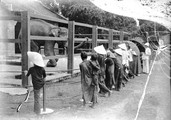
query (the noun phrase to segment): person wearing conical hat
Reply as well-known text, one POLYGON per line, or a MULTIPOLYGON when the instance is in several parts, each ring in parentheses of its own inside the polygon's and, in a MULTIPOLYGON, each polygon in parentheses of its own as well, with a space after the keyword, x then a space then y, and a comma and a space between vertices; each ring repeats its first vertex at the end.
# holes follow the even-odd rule
POLYGON ((33 63, 33 67, 30 67, 28 71, 24 71, 27 77, 31 75, 32 79, 33 86, 34 92, 34 111, 38 116, 40 113, 41 108, 40 101, 40 94, 41 90, 43 87, 45 83, 46 73, 44 67, 45 65, 42 57, 41 54, 40 54, 36 52, 32 52, 28 51, 27 53, 29 60, 33 63))
POLYGON ((105 83, 107 87, 111 90, 113 86, 114 88, 115 84, 114 71, 114 62, 113 58, 115 58, 114 54, 110 51, 108 51, 107 54, 107 58, 105 60, 106 67, 105 72, 106 78, 105 79, 105 83))
POLYGON ((111 93, 111 91, 106 87, 105 82, 105 68, 106 70, 105 61, 105 56, 107 53, 103 45, 101 45, 94 48, 94 49, 97 54, 97 60, 100 66, 99 80, 98 83, 99 81, 99 86, 100 90, 99 93, 102 93, 100 94, 105 95, 107 92, 109 97, 111 93))
POLYGON ((123 72, 122 57, 122 52, 121 48, 117 48, 119 49, 115 49, 114 52, 114 53, 116 56, 114 59, 114 64, 115 68, 114 72, 115 78, 115 83, 116 81, 115 85, 115 89, 116 91, 120 91, 123 80, 123 72))

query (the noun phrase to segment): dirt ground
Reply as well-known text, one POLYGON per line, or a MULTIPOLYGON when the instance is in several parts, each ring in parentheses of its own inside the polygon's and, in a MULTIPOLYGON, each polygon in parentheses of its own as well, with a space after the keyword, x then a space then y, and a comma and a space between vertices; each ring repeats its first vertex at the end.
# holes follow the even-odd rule
MULTIPOLYGON (((87 119, 88 118, 94 119, 95 118, 102 113, 104 113, 109 109, 113 110, 109 107, 113 106, 115 110, 114 113, 116 112, 118 113, 122 110, 118 109, 124 105, 126 101, 129 103, 131 99, 129 99, 131 95, 137 96, 138 99, 141 96, 137 94, 131 92, 135 92, 136 88, 138 91, 136 92, 140 92, 139 88, 143 89, 144 81, 136 80, 140 78, 137 78, 133 79, 128 83, 126 87, 125 87, 119 92, 114 90, 112 94, 109 98, 106 94, 106 98, 99 95, 97 107, 96 105, 94 109, 91 108, 87 105, 86 107, 82 107, 82 102, 80 101, 81 97, 81 95, 80 76, 78 76, 78 77, 66 80, 58 83, 46 85, 46 90, 47 96, 46 107, 54 110, 54 113, 53 113, 49 115, 41 116, 48 119, 52 119, 61 116, 61 118, 72 118, 79 117, 87 119)), ((1 109, 1 113, 4 117, 23 118, 33 118, 34 120, 35 115, 33 112, 33 92, 31 92, 28 102, 24 104, 23 105, 19 113, 16 112, 16 108, 20 102, 24 100, 25 99, 25 95, 17 96, 11 96, 8 94, 0 93, 2 97, 1 103, 3 103, 3 107, 1 109)), ((126 106, 125 110, 131 109, 130 105, 128 106, 130 107, 126 106)), ((137 99, 132 100, 136 103, 139 101, 137 99)), ((133 108, 132 112, 133 112, 137 111, 135 110, 137 109, 133 108)), ((106 117, 108 116, 104 116, 102 117, 106 117)), ((144 77, 146 77, 145 74, 144 77)))

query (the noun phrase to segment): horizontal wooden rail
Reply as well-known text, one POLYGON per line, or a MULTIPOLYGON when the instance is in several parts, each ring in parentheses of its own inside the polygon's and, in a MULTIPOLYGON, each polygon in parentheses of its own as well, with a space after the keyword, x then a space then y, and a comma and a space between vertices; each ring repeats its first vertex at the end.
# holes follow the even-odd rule
MULTIPOLYGON (((74 42, 79 42, 82 41, 80 42, 85 41, 87 40, 84 38, 74 38, 74 42)), ((93 40, 89 38, 88 41, 92 41, 93 40)))
POLYGON ((98 36, 109 36, 109 34, 98 34, 98 36))
POLYGON ((97 25, 97 29, 101 29, 104 30, 109 31, 109 28, 106 28, 98 26, 97 25))
POLYGON ((112 34, 117 33, 118 33, 119 35, 120 31, 114 30, 113 29, 111 30, 115 33, 112 34))
POLYGON ((58 41, 67 41, 68 38, 60 37, 56 37, 42 36, 32 36, 34 35, 30 36, 30 39, 33 40, 45 40, 58 41))
POLYGON ((75 36, 92 36, 92 34, 75 34, 75 36))
POLYGON ((124 34, 131 35, 131 33, 125 32, 123 32, 124 34))
MULTIPOLYGON (((67 41, 67 38, 54 37, 40 36, 33 36, 29 38, 33 39, 31 40, 35 39, 33 40, 44 40, 42 39, 47 40, 62 41, 67 41)), ((20 39, 0 39, 0 42, 4 42, 15 43, 20 43, 21 42, 20 39)), ((85 41, 85 38, 74 38, 75 43, 79 43, 85 41)), ((97 41, 102 42, 104 41, 105 42, 109 41, 107 40, 109 39, 97 39, 97 41)), ((90 37, 87 42, 91 42, 92 40, 90 37)), ((120 40, 113 40, 113 42, 118 41, 120 40)))
POLYGON ((92 49, 93 48, 89 49, 85 49, 80 48, 75 50, 78 50, 83 51, 81 50, 85 51, 83 50, 87 51, 91 51, 92 49))
POLYGON ((97 39, 97 43, 108 43, 108 39, 97 39))
POLYGON ((83 23, 75 22, 74 24, 78 26, 86 27, 91 28, 94 26, 92 25, 91 25, 83 23))
POLYGON ((21 17, 19 16, 12 15, 10 16, 0 16, 0 20, 12 20, 16 21, 21 22, 21 17))
POLYGON ((14 43, 21 43, 20 39, 0 39, 0 42, 4 42, 7 43, 5 42, 14 43))

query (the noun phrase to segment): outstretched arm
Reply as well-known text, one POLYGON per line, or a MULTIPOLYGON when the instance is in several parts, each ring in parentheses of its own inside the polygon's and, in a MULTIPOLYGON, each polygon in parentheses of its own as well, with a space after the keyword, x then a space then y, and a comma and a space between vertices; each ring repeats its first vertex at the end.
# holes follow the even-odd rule
POLYGON ((81 43, 74 47, 74 49, 76 49, 80 47, 86 43, 88 42, 89 38, 88 37, 84 38, 87 40, 81 42, 81 43))

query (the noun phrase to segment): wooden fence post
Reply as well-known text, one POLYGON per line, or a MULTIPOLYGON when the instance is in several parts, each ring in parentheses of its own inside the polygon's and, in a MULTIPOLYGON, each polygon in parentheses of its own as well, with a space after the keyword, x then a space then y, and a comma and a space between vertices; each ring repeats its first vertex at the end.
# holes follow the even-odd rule
POLYGON ((28 70, 29 66, 28 61, 27 51, 31 50, 30 49, 30 17, 28 12, 27 11, 23 11, 21 14, 21 47, 22 49, 21 54, 22 58, 21 62, 22 68, 22 85, 23 87, 27 87, 28 85, 28 77, 26 77, 23 71, 28 70))
POLYGON ((149 35, 147 31, 146 33, 146 38, 147 42, 149 42, 149 38, 148 40, 149 35))
POLYGON ((122 43, 124 39, 124 35, 123 31, 120 31, 120 40, 122 43))
POLYGON ((69 21, 68 28, 68 66, 67 64, 68 69, 68 73, 73 74, 73 70, 74 60, 74 39, 75 29, 75 25, 74 21, 69 21))
POLYGON ((109 45, 108 44, 109 48, 113 48, 113 29, 109 29, 109 41, 108 43, 109 45))
POLYGON ((92 52, 96 52, 94 50, 94 46, 95 48, 97 45, 97 26, 93 26, 92 31, 92 52))

